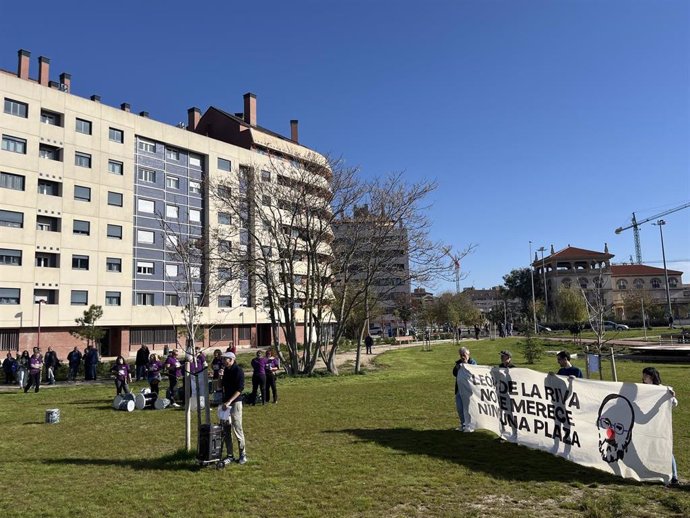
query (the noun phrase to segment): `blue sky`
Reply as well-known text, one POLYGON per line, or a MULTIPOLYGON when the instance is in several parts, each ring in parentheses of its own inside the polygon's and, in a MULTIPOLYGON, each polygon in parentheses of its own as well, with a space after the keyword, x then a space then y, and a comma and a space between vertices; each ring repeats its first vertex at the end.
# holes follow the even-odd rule
MULTIPOLYGON (((4 6, 0 27, 0 67, 16 71, 16 52, 20 47, 32 51, 32 77, 37 74, 37 56, 51 57, 51 80, 64 71, 72 74, 72 93, 86 97, 98 93, 105 104, 131 103, 133 111, 149 111, 152 118, 173 124, 186 120, 186 108, 216 106, 231 112, 242 111, 242 95, 249 90, 257 95, 259 124, 288 135, 290 118, 300 119, 300 142, 317 150, 341 156, 368 176, 403 171, 409 180, 436 179, 440 187, 429 202, 434 237, 460 249, 472 243, 479 247, 463 261, 464 286, 487 287, 501 283, 503 274, 529 263, 529 245, 561 248, 570 245, 601 250, 606 241, 619 262, 635 254, 631 230, 615 236, 614 228, 626 224, 634 210, 640 220, 690 200, 690 3, 684 0, 547 0, 399 1, 379 0, 226 2, 132 1, 114 2, 12 2, 4 6)), ((669 267, 686 271, 684 281, 690 284, 690 208, 667 216, 664 237, 669 267)), ((659 230, 648 222, 641 230, 643 259, 661 261, 659 230)), ((451 283, 440 283, 434 290, 451 289, 451 283)))

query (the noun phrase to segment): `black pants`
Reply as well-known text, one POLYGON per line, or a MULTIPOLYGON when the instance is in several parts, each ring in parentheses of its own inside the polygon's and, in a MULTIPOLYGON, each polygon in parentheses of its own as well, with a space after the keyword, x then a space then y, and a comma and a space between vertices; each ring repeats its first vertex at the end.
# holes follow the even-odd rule
POLYGON ((14 374, 11 372, 5 371, 5 383, 7 384, 14 383, 14 374))
POLYGON ((30 389, 33 384, 35 387, 35 392, 39 392, 41 377, 40 371, 35 373, 29 371, 29 380, 27 385, 24 390, 25 394, 30 389))
POLYGON ((175 388, 177 384, 177 377, 174 375, 168 375, 169 382, 168 397, 170 399, 172 403, 176 403, 175 398, 175 388))
POLYGON ((276 376, 272 373, 266 375, 266 395, 265 400, 267 403, 270 399, 271 391, 273 395, 273 402, 277 402, 276 376))
POLYGON ((267 401, 266 392, 266 376, 259 374, 252 374, 252 396, 253 404, 257 404, 257 389, 260 388, 261 390, 261 402, 262 404, 267 401))
POLYGON ((117 394, 118 396, 122 392, 126 393, 124 394, 129 394, 130 392, 128 385, 126 380, 120 380, 116 378, 115 383, 117 394))
POLYGON ((79 364, 70 364, 69 369, 69 376, 72 381, 75 381, 78 373, 79 368, 79 364))
POLYGON ((150 388, 152 393, 159 394, 159 384, 160 380, 156 378, 153 378, 149 379, 150 388))

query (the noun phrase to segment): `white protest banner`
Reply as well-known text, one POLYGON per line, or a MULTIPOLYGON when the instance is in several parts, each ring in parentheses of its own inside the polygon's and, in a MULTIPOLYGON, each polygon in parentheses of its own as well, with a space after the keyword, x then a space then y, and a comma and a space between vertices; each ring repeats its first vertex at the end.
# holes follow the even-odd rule
POLYGON ((467 430, 484 429, 491 431, 511 442, 546 451, 582 465, 595 468, 627 478, 643 481, 660 481, 668 484, 671 477, 672 447, 672 398, 668 387, 642 384, 598 381, 553 375, 522 368, 505 369, 463 364, 457 375, 458 386, 463 402, 465 426, 467 430))

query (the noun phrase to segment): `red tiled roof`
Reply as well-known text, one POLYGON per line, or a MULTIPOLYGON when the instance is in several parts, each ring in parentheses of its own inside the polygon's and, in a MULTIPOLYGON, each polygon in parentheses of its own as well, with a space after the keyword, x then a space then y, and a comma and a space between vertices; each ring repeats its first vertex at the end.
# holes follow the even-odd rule
MULTIPOLYGON (((609 253, 594 251, 569 246, 547 257, 544 257, 544 262, 563 260, 585 260, 590 259, 607 260, 615 256, 609 253)), ((533 262, 533 266, 540 266, 543 261, 540 260, 533 262)))
MULTIPOLYGON (((664 269, 662 268, 639 264, 626 264, 622 265, 611 265, 611 276, 640 276, 651 275, 664 276, 664 269)), ((669 275, 682 275, 683 271, 667 270, 669 275)))

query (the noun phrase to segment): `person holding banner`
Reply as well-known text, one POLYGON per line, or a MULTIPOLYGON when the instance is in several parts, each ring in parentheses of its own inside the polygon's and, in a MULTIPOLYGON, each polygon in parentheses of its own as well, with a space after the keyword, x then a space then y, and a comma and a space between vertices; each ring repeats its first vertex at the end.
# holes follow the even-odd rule
POLYGON ((512 355, 510 351, 505 350, 500 352, 500 357, 501 361, 500 365, 497 366, 500 368, 508 368, 506 369, 514 368, 515 366, 512 362, 512 355))
MULTIPOLYGON (((662 383, 660 374, 656 368, 652 367, 645 367, 642 372, 642 379, 644 384, 662 385, 662 383)), ((670 483, 671 486, 675 486, 679 484, 676 460, 674 455, 672 455, 672 477, 670 483)), ((669 387, 669 391, 672 397, 671 402, 673 407, 677 407, 678 402, 675 396, 675 392, 669 387)))
POLYGON ((455 363, 453 370, 453 375, 455 379, 455 392, 456 408, 459 418, 460 425, 455 429, 458 431, 465 431, 463 412, 463 404, 461 395, 458 389, 457 376, 462 364, 469 364, 476 365, 476 361, 470 357, 470 350, 466 347, 459 348, 459 358, 455 363))
POLYGON ((568 351, 562 350, 557 355, 557 360, 559 364, 560 368, 557 373, 558 375, 567 376, 573 376, 577 378, 583 378, 583 373, 578 367, 574 367, 571 363, 571 356, 568 351))

